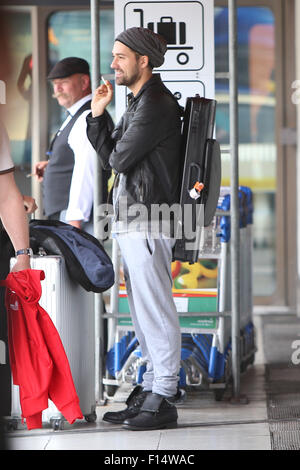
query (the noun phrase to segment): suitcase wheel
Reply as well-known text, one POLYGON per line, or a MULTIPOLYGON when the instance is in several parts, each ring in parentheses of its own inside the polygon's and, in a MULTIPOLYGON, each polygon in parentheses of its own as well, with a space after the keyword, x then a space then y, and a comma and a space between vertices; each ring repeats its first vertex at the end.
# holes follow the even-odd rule
POLYGON ((94 423, 97 419, 97 415, 96 412, 94 412, 90 414, 84 416, 85 420, 90 423, 94 423))
POLYGON ((55 431, 59 430, 63 430, 64 428, 64 419, 62 418, 54 418, 50 420, 50 424, 51 424, 53 430, 55 431))
POLYGON ((18 425, 20 421, 20 420, 14 418, 4 422, 4 428, 5 432, 16 431, 18 429, 18 425))

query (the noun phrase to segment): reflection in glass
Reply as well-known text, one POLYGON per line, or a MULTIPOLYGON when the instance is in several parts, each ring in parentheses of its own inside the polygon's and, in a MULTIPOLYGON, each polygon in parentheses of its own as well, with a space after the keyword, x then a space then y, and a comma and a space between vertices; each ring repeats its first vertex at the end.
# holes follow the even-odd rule
MULTIPOLYGON (((268 296, 273 294, 276 288, 275 266, 276 262, 276 239, 275 235, 276 215, 275 193, 277 184, 276 174, 275 113, 276 106, 275 91, 275 26, 273 13, 269 8, 261 7, 238 7, 238 58, 239 142, 240 184, 251 187, 254 194, 254 224, 253 228, 254 246, 253 264, 254 270, 254 296, 268 296)), ((228 8, 215 8, 215 19, 216 73, 228 72, 228 8)), ((216 121, 216 136, 224 148, 229 145, 229 80, 219 79, 216 82, 216 98, 218 102, 216 121)), ((230 163, 228 155, 223 154, 222 163, 223 185, 230 185, 230 163)))
POLYGON ((6 104, 5 113, 6 125, 10 139, 12 156, 15 164, 18 168, 30 168, 31 162, 31 80, 32 62, 30 57, 32 48, 31 27, 30 12, 6 12, 6 20, 9 24, 8 29, 10 33, 8 39, 8 43, 9 49, 8 53, 11 60, 12 67, 10 80, 6 85, 6 104))

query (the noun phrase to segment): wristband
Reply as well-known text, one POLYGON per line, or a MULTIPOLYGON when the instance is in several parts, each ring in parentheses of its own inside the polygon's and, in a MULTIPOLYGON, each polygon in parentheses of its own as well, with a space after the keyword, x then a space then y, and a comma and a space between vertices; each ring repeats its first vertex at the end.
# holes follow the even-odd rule
POLYGON ((20 255, 25 255, 32 256, 33 254, 33 252, 31 248, 24 248, 26 249, 21 249, 16 251, 15 254, 16 257, 20 255))

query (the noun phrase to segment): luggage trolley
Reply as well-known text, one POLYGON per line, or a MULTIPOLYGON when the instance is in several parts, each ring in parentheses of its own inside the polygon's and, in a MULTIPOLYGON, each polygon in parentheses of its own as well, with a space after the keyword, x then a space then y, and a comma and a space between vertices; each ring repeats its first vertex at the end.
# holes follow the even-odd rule
MULTIPOLYGON (((199 289, 183 289, 181 293, 173 295, 182 295, 186 300, 187 312, 178 311, 182 335, 182 351, 181 360, 182 368, 180 376, 180 386, 196 386, 201 389, 213 389, 216 401, 221 399, 231 376, 230 313, 225 309, 227 296, 228 282, 227 250, 220 236, 220 217, 217 213, 209 226, 202 230, 198 255, 198 260, 190 266, 195 276, 199 273, 198 282, 199 289), (211 274, 207 266, 212 265, 211 274), (206 268, 202 269, 205 262, 206 268)), ((188 269, 187 263, 182 263, 183 270, 188 269)))
MULTIPOLYGON (((253 207, 252 192, 250 188, 241 185, 239 188, 240 234, 240 314, 241 348, 241 371, 245 370, 248 364, 253 364, 256 350, 255 339, 255 332, 252 315, 253 311, 253 303, 252 299, 253 295, 252 284, 252 236, 253 214, 253 207)), ((224 242, 228 244, 227 249, 228 264, 229 268, 231 264, 230 257, 230 219, 227 217, 223 217, 221 223, 224 242)), ((219 207, 226 211, 230 211, 230 188, 224 187, 221 192, 219 207)), ((226 291, 226 309, 231 311, 231 306, 230 281, 229 284, 229 290, 226 291)), ((228 274, 228 279, 231 279, 230 270, 228 274)))
MULTIPOLYGON (((175 261, 172 266, 173 285, 177 286, 173 288, 173 294, 179 317, 182 336, 181 365, 179 385, 183 387, 196 386, 202 389, 213 389, 216 400, 220 400, 230 379, 231 372, 230 361, 231 352, 230 337, 230 315, 223 310, 227 297, 226 293, 228 276, 227 258, 228 252, 227 244, 221 242, 219 228, 220 216, 216 216, 210 226, 205 229, 205 234, 202 238, 198 262, 190 266, 192 271, 188 271, 187 263, 175 261), (183 277, 188 275, 193 282, 202 270, 211 271, 210 286, 214 283, 215 287, 195 289, 177 288, 183 277), (201 265, 201 260, 209 260, 214 268, 210 269, 201 265)), ((131 320, 126 291, 120 274, 121 262, 117 241, 113 238, 113 247, 112 256, 116 277, 116 281, 111 290, 111 314, 108 314, 108 349, 106 365, 107 371, 103 383, 107 386, 108 396, 111 391, 111 386, 118 387, 125 382, 136 384, 141 383, 142 375, 145 369, 131 320)), ((203 284, 203 275, 201 280, 203 284)))
MULTIPOLYGON (((232 378, 231 363, 231 296, 230 215, 230 189, 222 186, 216 214, 209 226, 204 228, 202 232, 197 262, 189 265, 191 269, 188 269, 188 263, 172 262, 173 294, 179 317, 182 336, 181 363, 179 382, 180 387, 193 387, 200 390, 212 390, 216 400, 220 400, 232 378), (203 272, 208 273, 207 261, 211 263, 211 276, 206 278, 207 284, 203 285, 203 276, 199 275, 203 269, 203 261, 207 262, 203 272), (183 276, 190 277, 191 284, 194 288, 183 287, 183 276), (200 288, 195 288, 195 277, 200 278, 200 288)), ((124 382, 135 384, 140 383, 145 367, 131 321, 126 292, 120 275, 121 261, 117 242, 114 238, 112 256, 117 281, 111 290, 111 313, 108 317, 109 327, 107 365, 107 372, 103 382, 107 386, 119 387, 124 382)), ((240 198, 241 275, 241 372, 254 361, 256 349, 255 342, 255 333, 252 320, 252 236, 251 232, 253 208, 251 189, 240 187, 240 198)))

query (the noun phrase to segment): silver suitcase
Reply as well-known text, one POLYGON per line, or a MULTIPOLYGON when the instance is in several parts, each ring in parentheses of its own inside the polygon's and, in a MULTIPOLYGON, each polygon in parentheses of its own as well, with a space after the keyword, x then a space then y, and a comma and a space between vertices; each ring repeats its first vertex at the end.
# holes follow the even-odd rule
MULTIPOLYGON (((31 269, 44 270, 45 278, 42 282, 42 295, 39 303, 48 313, 57 329, 65 349, 69 362, 75 386, 80 402, 81 410, 87 422, 92 422, 96 421, 95 380, 95 349, 94 326, 94 294, 85 290, 78 284, 72 281, 67 271, 63 257, 57 256, 33 256, 31 260, 31 269)), ((53 429, 63 429, 65 420, 52 401, 49 398, 49 407, 41 413, 43 421, 51 423, 53 429)), ((11 418, 16 428, 21 416, 21 411, 19 397, 19 386, 12 385, 12 407, 11 418)), ((11 267, 15 263, 15 259, 11 259, 11 267)))

